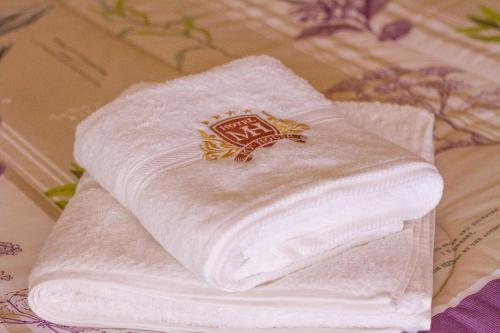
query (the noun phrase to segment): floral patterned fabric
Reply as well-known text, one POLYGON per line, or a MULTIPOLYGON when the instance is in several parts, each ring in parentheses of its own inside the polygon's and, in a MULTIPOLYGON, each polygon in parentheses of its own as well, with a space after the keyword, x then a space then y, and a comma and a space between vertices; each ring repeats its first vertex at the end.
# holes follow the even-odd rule
POLYGON ((7 332, 56 332, 113 331, 90 328, 74 328, 46 322, 31 312, 26 302, 27 274, 51 226, 74 193, 77 181, 85 171, 72 160, 73 132, 79 121, 133 84, 140 82, 159 82, 207 69, 245 55, 265 53, 280 59, 331 99, 374 101, 419 106, 435 116, 435 138, 436 164, 445 178, 445 195, 437 211, 434 258, 434 320, 431 332, 491 332, 498 320, 483 296, 473 297, 485 288, 489 294, 499 293, 500 263, 499 203, 500 189, 500 5, 495 0, 473 1, 449 0, 438 1, 384 0, 188 0, 167 2, 162 0, 2 0, 0 4, 0 244, 0 328, 7 332), (477 309, 476 300, 489 306, 481 325, 467 309, 477 309))

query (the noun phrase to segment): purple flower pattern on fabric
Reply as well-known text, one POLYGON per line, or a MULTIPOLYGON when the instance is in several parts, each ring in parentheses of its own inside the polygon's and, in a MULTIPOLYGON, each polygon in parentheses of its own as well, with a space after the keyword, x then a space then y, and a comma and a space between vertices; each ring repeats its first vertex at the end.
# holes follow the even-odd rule
MULTIPOLYGON (((45 5, 40 5, 29 8, 17 10, 13 10, 0 12, 0 36, 16 30, 31 24, 43 16, 50 8, 49 6, 45 5)), ((5 45, 0 45, 0 59, 7 54, 7 53, 12 46, 12 44, 7 44, 5 45)))
POLYGON ((358 79, 349 79, 339 82, 326 91, 326 95, 335 100, 377 101, 403 105, 410 105, 423 108, 434 114, 436 121, 441 126, 436 126, 434 133, 436 153, 460 147, 496 145, 500 143, 500 139, 483 133, 474 128, 467 127, 460 118, 469 115, 479 116, 483 113, 495 113, 500 116, 500 89, 478 89, 458 78, 462 70, 447 66, 429 66, 417 69, 409 69, 398 67, 385 68, 367 72, 358 79))
POLYGON ((32 326, 38 329, 45 329, 49 332, 58 333, 82 333, 86 332, 105 333, 110 331, 124 333, 135 333, 136 331, 123 330, 113 329, 109 330, 105 329, 88 327, 76 327, 56 324, 42 319, 32 312, 28 304, 27 297, 28 293, 28 289, 23 289, 0 296, 0 324, 13 325, 19 325, 32 326))
POLYGON ((21 245, 13 243, 9 242, 4 242, 0 241, 0 255, 16 255, 22 251, 21 245))
POLYGON ((94 328, 86 328, 65 326, 51 323, 40 318, 31 311, 28 304, 27 299, 28 289, 23 289, 18 291, 7 294, 0 298, 0 324, 12 324, 33 325, 39 328, 45 328, 53 332, 63 332, 78 333, 90 331, 98 332, 102 332, 102 330, 94 328))
POLYGON ((453 332, 455 333, 500 332, 500 278, 487 283, 480 291, 465 298, 455 307, 451 307, 443 312, 436 315, 432 318, 431 330, 425 332, 434 333, 448 333, 453 332))
MULTIPOLYGON (((16 255, 20 252, 23 250, 19 244, 17 244, 9 242, 4 242, 0 241, 0 256, 9 255, 16 255)), ((5 271, 4 270, 0 270, 0 281, 8 281, 13 279, 13 276, 5 271)))
POLYGON ((308 24, 297 37, 298 39, 307 38, 315 36, 328 36, 342 31, 361 32, 367 32, 372 34, 380 41, 395 41, 405 36, 410 32, 412 25, 410 21, 402 19, 387 23, 377 30, 373 28, 372 20, 374 16, 383 10, 389 2, 389 0, 314 0, 310 1, 304 0, 291 0, 287 1, 293 6, 291 13, 299 21, 308 24))

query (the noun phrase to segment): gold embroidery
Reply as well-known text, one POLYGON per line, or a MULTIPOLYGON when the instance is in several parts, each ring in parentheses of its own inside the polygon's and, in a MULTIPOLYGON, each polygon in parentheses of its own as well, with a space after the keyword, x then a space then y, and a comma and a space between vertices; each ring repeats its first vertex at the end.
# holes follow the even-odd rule
POLYGON ((294 121, 295 120, 287 119, 288 120, 278 118, 264 111, 262 112, 267 116, 267 120, 269 120, 274 126, 278 128, 281 133, 300 133, 311 128, 308 125, 294 121))
POLYGON ((236 155, 235 160, 245 162, 250 161, 252 152, 259 147, 272 147, 279 139, 287 139, 297 142, 302 143, 306 142, 306 137, 299 134, 311 128, 307 125, 290 119, 281 119, 263 111, 264 119, 250 109, 242 111, 243 115, 239 115, 233 111, 226 112, 230 117, 220 120, 223 117, 216 115, 211 117, 218 121, 210 125, 209 121, 202 121, 201 123, 208 127, 214 134, 210 134, 203 130, 197 130, 203 141, 201 146, 204 160, 216 160, 222 158, 228 158, 236 155))

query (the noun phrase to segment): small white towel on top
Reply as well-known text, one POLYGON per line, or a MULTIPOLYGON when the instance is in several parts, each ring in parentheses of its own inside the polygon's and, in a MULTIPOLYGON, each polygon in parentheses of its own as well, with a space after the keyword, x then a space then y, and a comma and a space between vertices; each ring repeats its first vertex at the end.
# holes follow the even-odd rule
POLYGON ((351 125, 336 112, 324 112, 332 103, 272 57, 259 56, 241 59, 203 73, 185 77, 143 89, 121 97, 94 113, 78 126, 75 147, 75 159, 114 197, 132 212, 157 241, 187 268, 216 288, 228 291, 241 291, 281 277, 335 252, 402 229, 403 221, 419 218, 433 209, 441 197, 442 179, 433 165, 396 145, 351 125))
MULTIPOLYGON (((275 281, 244 292, 226 293, 212 288, 198 279, 181 265, 158 244, 131 213, 116 201, 92 179, 86 175, 79 184, 77 193, 65 210, 50 236, 30 277, 29 303, 32 310, 46 320, 67 325, 132 328, 165 331, 218 332, 222 333, 245 332, 293 332, 300 333, 323 332, 322 328, 328 328, 327 332, 341 332, 360 331, 364 328, 415 331, 428 329, 430 325, 432 250, 433 214, 416 221, 406 222, 402 231, 351 249, 275 281)), ((333 103, 331 112, 342 112, 350 122, 383 136, 430 161, 432 160, 432 116, 420 109, 380 104, 352 103, 333 103)))

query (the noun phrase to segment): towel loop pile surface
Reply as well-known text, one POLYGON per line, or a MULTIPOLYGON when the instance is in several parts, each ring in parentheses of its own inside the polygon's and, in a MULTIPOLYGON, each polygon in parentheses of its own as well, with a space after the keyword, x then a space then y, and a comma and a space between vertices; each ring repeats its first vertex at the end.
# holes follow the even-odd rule
POLYGON ((403 229, 403 221, 419 218, 429 212, 439 201, 442 185, 440 176, 434 166, 397 145, 351 125, 345 118, 330 109, 332 103, 272 57, 260 56, 244 58, 203 73, 185 77, 127 94, 98 110, 79 125, 76 133, 75 158, 105 189, 134 214, 159 243, 181 263, 199 277, 216 288, 227 291, 247 290, 309 265, 344 243, 358 243, 403 229))
POLYGON ((430 308, 433 212, 442 194, 442 179, 432 163, 432 117, 420 109, 380 104, 331 102, 277 61, 267 56, 243 58, 209 71, 129 92, 94 113, 77 128, 74 158, 88 171, 48 240, 31 275, 29 301, 33 311, 45 318, 60 324, 162 330, 265 329, 280 328, 389 328, 415 330, 428 328, 430 308))

